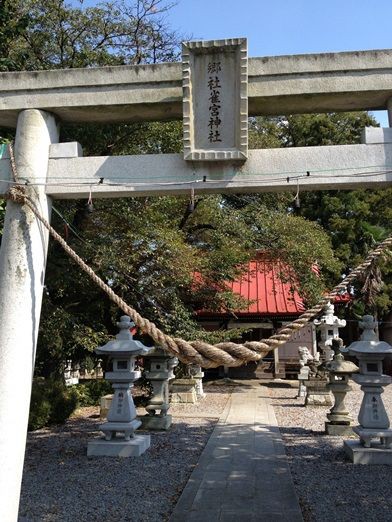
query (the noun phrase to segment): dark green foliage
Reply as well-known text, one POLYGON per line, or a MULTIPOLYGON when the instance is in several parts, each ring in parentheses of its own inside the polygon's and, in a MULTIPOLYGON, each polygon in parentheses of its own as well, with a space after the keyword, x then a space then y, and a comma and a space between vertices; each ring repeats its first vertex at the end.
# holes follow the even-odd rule
POLYGON ((379 126, 374 118, 364 111, 360 112, 344 112, 338 113, 294 115, 271 117, 258 117, 250 119, 249 136, 250 148, 302 147, 309 146, 356 144, 360 142, 361 132, 365 126, 379 126))
POLYGON ((77 398, 78 406, 82 407, 86 406, 90 406, 99 405, 101 397, 108 394, 114 392, 110 383, 104 379, 95 379, 85 383, 74 385, 71 389, 77 398))
MULTIPOLYGON (((318 223, 328 234, 336 256, 342 265, 342 273, 346 274, 363 260, 373 247, 392 233, 392 189, 372 190, 341 191, 334 190, 326 191, 305 192, 300 194, 301 207, 293 210, 296 214, 318 223)), ((360 142, 361 131, 366 126, 378 126, 374 118, 364 112, 319 114, 311 115, 295 115, 273 118, 253 118, 250 132, 250 142, 259 147, 277 147, 355 144, 360 142)), ((355 309, 357 314, 371 313, 381 318, 390 311, 392 303, 392 279, 390 257, 380 263, 380 273, 376 267, 372 267, 373 272, 366 278, 356 283, 356 298, 355 309)), ((334 284, 331 278, 329 287, 334 284)))
POLYGON ((33 381, 28 428, 30 430, 35 430, 53 424, 63 424, 75 410, 78 402, 76 393, 59 381, 47 380, 39 378, 33 381))
POLYGON ((15 41, 22 37, 25 32, 30 20, 27 12, 23 12, 19 9, 14 0, 0 0, 0 71, 14 71, 19 70, 24 67, 25 57, 24 53, 15 48, 15 41))
POLYGON ((13 7, 10 15, 7 10, 4 15, 7 30, 6 43, 13 37, 12 52, 18 57, 23 56, 22 67, 30 70, 131 64, 154 63, 161 61, 173 61, 178 55, 179 36, 167 27, 163 14, 170 8, 170 4, 157 0, 145 0, 125 1, 120 0, 104 1, 93 7, 85 7, 82 0, 72 4, 63 0, 11 0, 5 4, 13 7), (17 13, 21 21, 15 25, 14 15, 17 13))

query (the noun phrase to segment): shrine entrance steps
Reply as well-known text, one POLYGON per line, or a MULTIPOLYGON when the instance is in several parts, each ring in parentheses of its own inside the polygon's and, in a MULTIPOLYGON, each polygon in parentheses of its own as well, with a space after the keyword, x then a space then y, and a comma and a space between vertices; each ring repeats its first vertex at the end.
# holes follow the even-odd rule
POLYGON ((268 398, 268 390, 259 383, 254 381, 248 386, 248 381, 242 389, 233 393, 200 458, 168 522, 240 522, 271 521, 302 522, 303 518, 295 491, 283 444, 273 409, 268 398))

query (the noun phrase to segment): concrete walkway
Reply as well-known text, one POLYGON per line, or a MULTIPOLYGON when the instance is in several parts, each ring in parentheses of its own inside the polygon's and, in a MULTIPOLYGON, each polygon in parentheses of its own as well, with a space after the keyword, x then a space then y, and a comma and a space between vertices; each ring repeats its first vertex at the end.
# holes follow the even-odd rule
POLYGON ((244 383, 244 387, 234 391, 228 404, 212 434, 179 500, 169 522, 232 522, 276 521, 299 522, 303 521, 275 415, 268 398, 268 390, 258 383, 249 385, 244 383))

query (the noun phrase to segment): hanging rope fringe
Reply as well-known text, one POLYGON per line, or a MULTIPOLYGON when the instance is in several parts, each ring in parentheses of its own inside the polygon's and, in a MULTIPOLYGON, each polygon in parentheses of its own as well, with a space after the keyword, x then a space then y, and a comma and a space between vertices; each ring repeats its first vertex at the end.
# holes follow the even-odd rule
MULTIPOLYGON (((201 341, 186 341, 180 338, 174 338, 162 332, 154 323, 143 317, 116 294, 76 253, 45 219, 39 212, 23 186, 17 185, 10 188, 7 194, 7 199, 28 207, 47 229, 52 237, 60 244, 67 254, 71 257, 126 315, 130 316, 133 322, 153 339, 155 343, 183 362, 189 364, 196 364, 205 368, 213 368, 219 366, 237 367, 251 361, 259 361, 269 352, 286 343, 296 331, 301 329, 323 310, 324 305, 340 293, 346 290, 347 285, 353 282, 387 250, 392 248, 392 236, 383 241, 378 247, 369 254, 365 261, 356 268, 330 292, 325 296, 312 308, 304 312, 301 316, 267 339, 239 344, 231 342, 222 342, 214 345, 201 341)), ((11 166, 14 178, 18 180, 12 147, 10 145, 11 166)))

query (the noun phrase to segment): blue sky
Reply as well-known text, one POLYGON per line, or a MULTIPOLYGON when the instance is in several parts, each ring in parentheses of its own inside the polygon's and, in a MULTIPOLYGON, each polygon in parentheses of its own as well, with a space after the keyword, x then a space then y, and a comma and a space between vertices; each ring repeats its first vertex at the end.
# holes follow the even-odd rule
MULTIPOLYGON (((167 21, 180 32, 195 39, 216 39, 247 36, 249 56, 270 56, 286 54, 316 53, 391 48, 392 44, 391 30, 392 10, 392 0, 261 0, 182 0, 167 14, 167 21)), ((383 126, 387 126, 386 111, 373 113, 383 126)))
POLYGON ((248 38, 249 56, 258 56, 323 52, 388 48, 392 47, 391 29, 392 7, 391 0, 262 0, 181 0, 168 14, 167 19, 173 27, 197 39, 212 39, 244 36, 248 38))
MULTIPOLYGON (((217 39, 235 37, 248 37, 249 56, 267 56, 277 55, 388 48, 392 47, 391 27, 392 13, 392 0, 227 0, 162 0, 162 5, 177 3, 166 15, 167 22, 180 33, 198 39, 217 39)), ((99 5, 99 0, 83 0, 83 7, 99 5)), ((74 5, 80 5, 78 0, 67 0, 74 5)), ((131 5, 133 0, 127 0, 131 5)))
MULTIPOLYGON (((180 32, 195 39, 215 39, 247 36, 249 56, 273 56, 283 54, 294 54, 345 51, 356 51, 370 49, 387 49, 392 47, 391 25, 392 15, 392 0, 253 0, 180 0, 167 15, 167 22, 180 32)), ((373 113, 383 126, 387 126, 386 111, 373 113)))
MULTIPOLYGON (((317 53, 392 48, 391 24, 392 18, 392 0, 214 0, 180 0, 165 16, 169 25, 187 38, 198 39, 218 39, 234 37, 247 37, 249 56, 270 56, 288 54, 317 53)), ((374 114, 383 126, 387 126, 386 112, 380 112, 374 114)), ((84 0, 84 6, 91 6, 100 3, 94 0, 84 0)), ((167 4, 171 0, 161 0, 167 4)))

